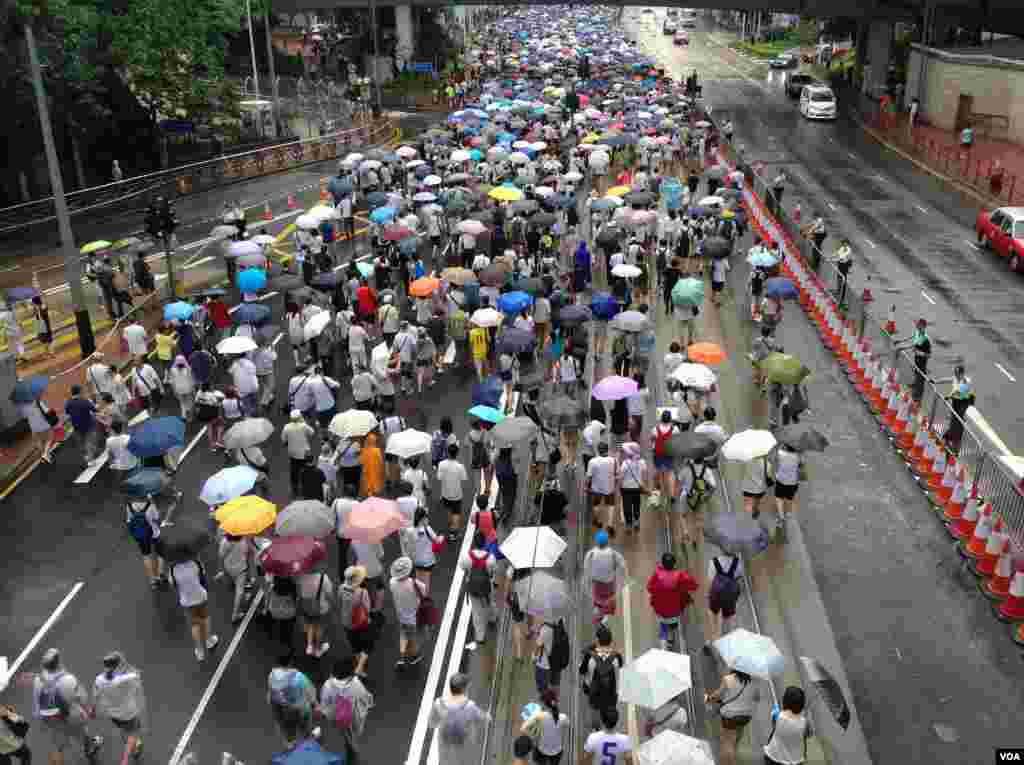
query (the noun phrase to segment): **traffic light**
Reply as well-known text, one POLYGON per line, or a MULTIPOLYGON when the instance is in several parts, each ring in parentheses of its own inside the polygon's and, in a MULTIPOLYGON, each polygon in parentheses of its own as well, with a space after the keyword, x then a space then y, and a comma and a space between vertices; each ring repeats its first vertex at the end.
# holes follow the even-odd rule
POLYGON ((165 236, 170 236, 180 223, 174 211, 173 203, 169 200, 163 199, 160 212, 161 228, 161 233, 165 236))
POLYGON ((155 203, 150 203, 145 214, 145 228, 148 234, 154 237, 159 236, 161 230, 160 217, 155 203))

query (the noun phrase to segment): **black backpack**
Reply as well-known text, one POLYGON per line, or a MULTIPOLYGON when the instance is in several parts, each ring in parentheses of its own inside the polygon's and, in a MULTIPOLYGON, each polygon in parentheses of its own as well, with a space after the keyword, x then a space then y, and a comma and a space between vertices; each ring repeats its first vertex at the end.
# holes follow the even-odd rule
POLYGON ((487 568, 487 557, 480 559, 475 558, 470 552, 470 558, 471 564, 469 574, 467 581, 467 591, 471 596, 483 599, 491 597, 492 587, 491 576, 487 568))
POLYGON ((562 620, 553 625, 549 624, 553 632, 552 643, 548 659, 550 668, 554 672, 561 672, 569 665, 571 657, 571 649, 568 635, 562 620))
POLYGON ((591 707, 598 709, 614 708, 617 704, 617 671, 618 667, 615 655, 602 655, 594 653, 592 657, 594 667, 589 688, 588 696, 591 707))

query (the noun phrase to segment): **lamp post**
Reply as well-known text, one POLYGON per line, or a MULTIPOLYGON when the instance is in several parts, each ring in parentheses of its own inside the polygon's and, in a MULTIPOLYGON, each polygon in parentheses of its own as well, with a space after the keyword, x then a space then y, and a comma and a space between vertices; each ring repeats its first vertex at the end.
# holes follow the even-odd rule
POLYGON ((260 91, 256 59, 252 16, 251 9, 251 0, 246 0, 246 8, 248 31, 250 43, 250 47, 254 88, 258 95, 260 91))

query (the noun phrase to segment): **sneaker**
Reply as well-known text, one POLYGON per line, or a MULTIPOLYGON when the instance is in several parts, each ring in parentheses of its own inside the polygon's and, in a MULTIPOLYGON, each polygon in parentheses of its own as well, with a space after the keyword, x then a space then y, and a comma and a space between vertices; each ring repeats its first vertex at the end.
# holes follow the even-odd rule
POLYGON ((407 665, 407 661, 405 657, 399 657, 395 663, 395 667, 399 669, 403 668, 407 665))
POLYGON ((411 657, 407 657, 406 661, 410 665, 414 665, 418 664, 422 661, 423 657, 421 653, 419 653, 411 657))
POLYGON ((219 643, 219 635, 212 635, 207 638, 205 646, 209 650, 215 650, 219 643))
POLYGON ((195 657, 198 662, 202 662, 205 660, 206 656, 205 650, 197 646, 194 650, 195 657))
POLYGON ((159 578, 151 578, 150 581, 150 586, 152 590, 158 590, 161 586, 161 582, 159 578))
POLYGON ((472 652, 477 650, 478 646, 477 642, 471 641, 465 645, 465 650, 472 652))
POLYGON ((330 647, 330 642, 324 642, 320 644, 318 651, 317 649, 314 654, 316 658, 320 658, 324 656, 328 651, 330 647))
POLYGON ((320 726, 316 726, 311 732, 312 737, 317 740, 320 740, 322 736, 322 729, 320 726))

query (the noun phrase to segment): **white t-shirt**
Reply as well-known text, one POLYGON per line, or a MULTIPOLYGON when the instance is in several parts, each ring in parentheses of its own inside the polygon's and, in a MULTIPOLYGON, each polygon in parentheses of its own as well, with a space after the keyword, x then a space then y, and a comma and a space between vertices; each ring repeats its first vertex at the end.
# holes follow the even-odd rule
POLYGON ((129 352, 134 355, 142 355, 148 353, 148 341, 145 327, 140 324, 136 323, 126 327, 123 333, 124 338, 128 346, 129 352))
POLYGON ((623 460, 620 464, 617 471, 621 487, 625 489, 638 489, 643 487, 645 483, 647 468, 647 463, 641 458, 623 460))
POLYGON ((354 325, 349 329, 348 338, 350 352, 365 352, 365 344, 368 336, 365 330, 359 325, 354 325))
POLYGON ((560 713, 557 722, 549 711, 542 720, 541 731, 536 744, 538 751, 550 757, 560 754, 563 750, 563 730, 569 727, 569 719, 566 714, 560 713))
POLYGON ((208 598, 207 590, 200 581, 200 571, 199 564, 190 560, 175 565, 172 569, 172 579, 178 594, 179 605, 183 607, 193 607, 206 603, 208 598))
POLYGON ((616 462, 614 458, 597 456, 590 460, 587 469, 587 475, 591 488, 594 493, 607 496, 614 493, 614 479, 616 467, 616 462))
POLYGON ((631 752, 633 748, 631 740, 626 734, 604 731, 600 731, 589 734, 585 744, 585 751, 595 755, 595 765, 621 765, 622 755, 631 752))
POLYGON ((463 483, 470 479, 464 466, 456 460, 446 459, 439 464, 437 470, 437 478, 441 485, 441 494, 442 498, 453 501, 461 501, 463 497, 463 483))
POLYGON ((109 436, 106 442, 106 448, 109 455, 109 467, 114 470, 132 470, 138 466, 140 460, 135 455, 128 451, 127 446, 130 439, 129 434, 123 434, 109 436))
POLYGON ((241 358, 236 361, 229 370, 233 377, 233 381, 236 389, 241 396, 251 395, 257 393, 259 389, 259 384, 255 365, 249 359, 241 358))
POLYGON ((726 432, 722 426, 712 421, 705 421, 695 427, 693 432, 706 435, 714 440, 720 447, 728 438, 726 432))

